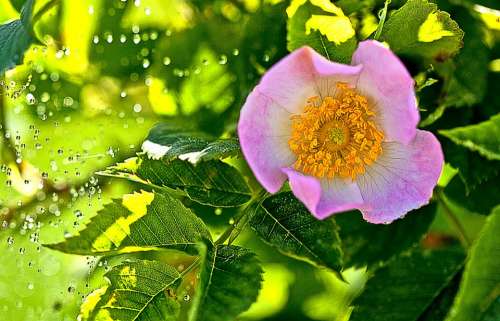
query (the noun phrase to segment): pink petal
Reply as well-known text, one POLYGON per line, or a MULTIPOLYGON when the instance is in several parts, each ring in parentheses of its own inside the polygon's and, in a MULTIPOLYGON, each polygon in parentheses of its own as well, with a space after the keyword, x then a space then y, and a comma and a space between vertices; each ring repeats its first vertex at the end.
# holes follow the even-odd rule
POLYGON ((270 193, 274 193, 279 190, 286 179, 286 175, 281 170, 282 167, 289 166, 295 161, 295 156, 289 148, 288 143, 291 125, 290 113, 278 105, 271 99, 261 94, 258 85, 249 95, 241 111, 238 127, 238 133, 242 150, 245 157, 256 178, 265 189, 270 193))
POLYGON ((357 177, 357 182, 365 203, 361 209, 364 219, 372 223, 388 223, 403 216, 408 212, 418 208, 428 203, 443 167, 443 154, 439 142, 431 132, 417 130, 415 138, 408 146, 398 142, 384 143, 382 153, 374 164, 366 167, 366 173, 357 177))
POLYGON ((288 176, 291 189, 294 194, 308 209, 316 218, 323 219, 333 214, 358 208, 362 206, 363 200, 359 189, 356 183, 344 179, 324 180, 320 180, 316 178, 302 174, 290 168, 284 168, 283 170, 288 176))
POLYGON ((325 96, 334 94, 336 82, 341 81, 355 84, 362 68, 361 66, 352 66, 335 63, 328 60, 308 47, 303 47, 291 53, 276 64, 263 76, 259 85, 261 93, 271 98, 278 104, 292 113, 301 113, 305 105, 308 98, 316 96, 325 96))
POLYGON ((407 145, 414 138, 419 118, 414 88, 414 81, 404 65, 394 53, 377 41, 370 40, 361 42, 354 54, 352 60, 353 64, 359 64, 363 65, 363 69, 360 75, 357 85, 358 90, 369 97, 374 101, 378 123, 380 124, 385 135, 386 141, 397 141, 407 145))

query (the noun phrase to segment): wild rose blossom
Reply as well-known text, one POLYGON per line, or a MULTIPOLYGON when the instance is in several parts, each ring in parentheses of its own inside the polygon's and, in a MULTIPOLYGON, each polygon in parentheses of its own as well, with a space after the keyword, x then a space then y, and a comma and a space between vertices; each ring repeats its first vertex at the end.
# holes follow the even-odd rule
POLYGON ((352 66, 331 62, 308 47, 301 48, 288 55, 269 70, 248 97, 241 111, 238 130, 242 151, 257 179, 268 192, 277 193, 288 178, 292 191, 305 205, 315 217, 322 219, 336 213, 358 208, 362 212, 364 219, 372 223, 387 223, 403 216, 410 211, 428 203, 443 167, 443 154, 439 143, 433 133, 416 129, 419 119, 414 88, 414 81, 400 60, 387 48, 377 41, 365 41, 360 43, 352 58, 352 66))

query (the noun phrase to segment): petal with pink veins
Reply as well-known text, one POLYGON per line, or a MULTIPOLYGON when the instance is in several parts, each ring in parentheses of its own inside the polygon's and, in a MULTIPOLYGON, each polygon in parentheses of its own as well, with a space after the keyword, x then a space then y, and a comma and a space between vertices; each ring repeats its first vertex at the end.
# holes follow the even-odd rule
POLYGON ((342 179, 338 178, 333 180, 319 179, 302 174, 290 168, 284 168, 283 170, 288 176, 292 191, 297 198, 302 201, 311 213, 319 219, 323 219, 333 214, 359 208, 363 206, 363 200, 359 189, 356 183, 346 179, 342 179))
POLYGON ((238 134, 242 150, 245 157, 256 178, 265 189, 271 193, 275 193, 279 190, 286 179, 286 175, 281 170, 282 167, 289 166, 295 161, 296 157, 291 151, 288 145, 291 125, 290 112, 284 109, 270 98, 261 94, 258 85, 248 97, 246 102, 241 111, 238 129, 238 134))
POLYGON ((352 63, 362 65, 363 69, 361 73, 356 87, 359 92, 369 97, 374 105, 375 112, 377 113, 377 121, 381 126, 385 136, 386 141, 395 141, 407 144, 414 138, 419 118, 414 88, 414 81, 404 65, 392 51, 376 41, 363 41, 359 45, 353 56, 352 63))
POLYGON ((362 196, 365 203, 361 209, 364 219, 372 223, 389 223, 403 216, 408 212, 427 204, 432 196, 432 192, 442 171, 443 163, 443 154, 439 142, 433 134, 427 131, 417 130, 415 138, 408 146, 398 142, 384 143, 382 153, 375 163, 366 167, 366 173, 356 178, 362 196))
POLYGON ((332 62, 328 60, 308 47, 303 47, 293 52, 284 58, 275 65, 263 76, 259 85, 261 93, 269 97, 285 109, 293 113, 301 113, 306 104, 308 98, 318 96, 322 97, 334 94, 336 83, 340 81, 354 84, 357 80, 362 67, 346 65, 332 62))

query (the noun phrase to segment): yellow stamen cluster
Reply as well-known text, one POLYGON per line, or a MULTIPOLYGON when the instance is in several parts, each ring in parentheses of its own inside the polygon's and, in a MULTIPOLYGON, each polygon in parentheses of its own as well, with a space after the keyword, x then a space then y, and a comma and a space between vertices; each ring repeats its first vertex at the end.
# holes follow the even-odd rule
POLYGON ((373 119, 375 115, 369 104, 368 100, 344 83, 338 83, 335 97, 310 97, 304 111, 301 115, 292 115, 292 133, 289 142, 289 147, 297 157, 294 168, 306 174, 320 178, 332 178, 336 176, 354 179, 357 175, 365 172, 365 166, 373 163, 382 151, 381 144, 385 135, 376 127, 373 119))

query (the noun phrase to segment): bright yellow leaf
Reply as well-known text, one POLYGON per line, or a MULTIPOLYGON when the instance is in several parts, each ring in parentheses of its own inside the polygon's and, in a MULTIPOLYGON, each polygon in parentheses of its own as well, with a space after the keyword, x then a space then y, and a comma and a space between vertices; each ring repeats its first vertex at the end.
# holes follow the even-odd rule
POLYGON ((421 42, 432 42, 440 39, 446 36, 452 36, 455 34, 451 31, 445 30, 442 22, 438 18, 438 12, 433 12, 428 15, 428 17, 420 27, 418 33, 418 40, 421 42))
POLYGON ((310 19, 306 23, 306 35, 310 34, 312 30, 316 30, 327 37, 328 40, 331 41, 337 45, 346 41, 354 36, 355 32, 348 17, 341 16, 312 15, 310 19))

